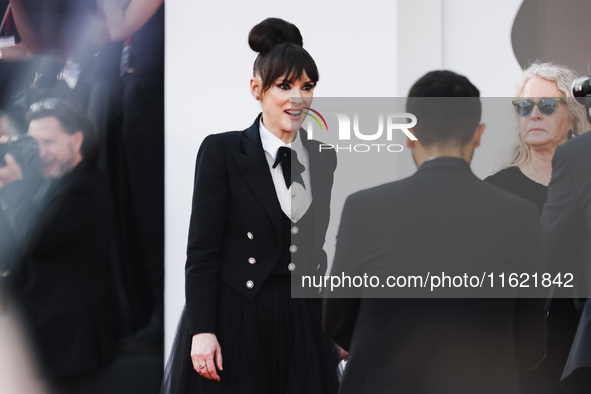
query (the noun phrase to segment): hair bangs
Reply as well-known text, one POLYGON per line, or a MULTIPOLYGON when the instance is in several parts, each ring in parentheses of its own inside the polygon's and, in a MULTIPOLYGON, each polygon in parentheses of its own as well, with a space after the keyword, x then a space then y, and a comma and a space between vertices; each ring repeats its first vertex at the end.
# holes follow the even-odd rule
POLYGON ((294 44, 287 43, 283 45, 278 45, 265 55, 259 55, 254 67, 254 72, 260 76, 263 82, 262 87, 264 91, 268 90, 277 80, 283 77, 284 80, 293 82, 299 80, 305 73, 312 82, 316 83, 319 78, 317 66, 312 58, 306 50, 301 47, 294 44))

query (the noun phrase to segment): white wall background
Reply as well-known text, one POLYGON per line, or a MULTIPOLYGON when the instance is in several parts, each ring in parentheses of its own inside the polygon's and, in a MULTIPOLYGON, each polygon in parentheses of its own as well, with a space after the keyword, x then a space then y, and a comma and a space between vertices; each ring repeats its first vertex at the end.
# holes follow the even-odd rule
MULTIPOLYGON (((314 94, 319 97, 379 97, 404 96, 412 84, 427 71, 445 68, 464 74, 479 88, 483 97, 512 96, 520 68, 513 55, 510 40, 511 25, 522 0, 502 0, 495 2, 479 2, 468 0, 411 0, 319 1, 280 2, 271 0, 202 2, 182 0, 166 2, 166 305, 166 355, 170 349, 179 316, 184 304, 184 267, 195 158, 200 143, 207 134, 247 128, 261 109, 250 95, 249 86, 255 54, 249 49, 247 41, 248 32, 255 24, 270 16, 286 19, 299 27, 304 39, 304 46, 314 58, 320 70, 320 82, 314 94)), ((476 154, 473 167, 481 178, 492 172, 491 164, 500 146, 500 130, 488 129, 483 139, 486 150, 476 154)), ((332 245, 340 209, 335 209, 326 244, 332 245)), ((398 169, 398 176, 404 176, 415 170, 409 157, 407 167, 398 169)))

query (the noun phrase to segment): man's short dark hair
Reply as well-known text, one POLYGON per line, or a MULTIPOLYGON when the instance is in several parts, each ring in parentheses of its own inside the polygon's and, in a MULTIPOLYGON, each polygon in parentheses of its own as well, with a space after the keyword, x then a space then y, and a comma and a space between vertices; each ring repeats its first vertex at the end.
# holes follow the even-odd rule
POLYGON ((415 135, 421 144, 425 146, 436 145, 463 145, 469 142, 472 138, 481 118, 481 111, 480 92, 466 77, 450 71, 440 70, 427 73, 412 86, 409 92, 406 108, 407 112, 414 114, 417 118, 417 123, 413 130, 415 135))
POLYGON ((50 117, 55 117, 60 123, 63 129, 67 134, 72 135, 79 131, 83 132, 83 140, 81 148, 82 157, 86 160, 95 161, 98 153, 98 138, 93 124, 82 109, 62 99, 52 97, 38 101, 31 105, 26 115, 27 124, 34 120, 50 117))

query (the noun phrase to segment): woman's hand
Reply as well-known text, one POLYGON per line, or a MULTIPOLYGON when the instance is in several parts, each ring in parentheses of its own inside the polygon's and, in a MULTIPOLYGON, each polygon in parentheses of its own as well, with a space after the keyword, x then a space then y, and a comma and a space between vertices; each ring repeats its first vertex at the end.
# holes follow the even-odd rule
POLYGON ((220 346, 215 335, 211 333, 201 333, 193 336, 192 340, 191 357, 194 369, 202 376, 208 379, 213 380, 220 381, 220 377, 217 373, 216 366, 221 371, 223 370, 222 365, 223 361, 220 346))

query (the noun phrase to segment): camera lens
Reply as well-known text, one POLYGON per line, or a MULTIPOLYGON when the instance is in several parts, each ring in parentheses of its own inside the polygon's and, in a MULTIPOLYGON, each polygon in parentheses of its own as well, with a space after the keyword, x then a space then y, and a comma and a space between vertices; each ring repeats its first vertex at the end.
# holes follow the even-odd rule
POLYGON ((585 97, 591 94, 591 77, 589 76, 578 77, 573 83, 572 86, 572 92, 577 101, 584 106, 586 103, 585 97))

